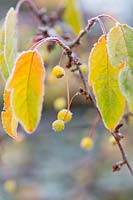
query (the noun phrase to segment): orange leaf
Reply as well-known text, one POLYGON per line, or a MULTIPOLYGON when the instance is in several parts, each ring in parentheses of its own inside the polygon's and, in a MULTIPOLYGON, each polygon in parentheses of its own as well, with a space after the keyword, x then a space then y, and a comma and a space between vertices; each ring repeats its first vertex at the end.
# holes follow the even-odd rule
POLYGON ((11 108, 10 100, 11 98, 11 92, 6 90, 5 89, 4 96, 4 106, 3 110, 1 114, 2 122, 4 128, 8 135, 15 139, 17 139, 17 131, 18 121, 17 121, 11 108))
POLYGON ((44 91, 44 81, 45 73, 43 63, 38 51, 34 50, 30 51, 23 52, 18 58, 15 66, 13 72, 10 77, 7 84, 7 88, 12 91, 12 95, 11 102, 14 113, 16 117, 20 123, 24 128, 26 132, 31 133, 35 130, 39 122, 41 115, 42 106, 44 91))

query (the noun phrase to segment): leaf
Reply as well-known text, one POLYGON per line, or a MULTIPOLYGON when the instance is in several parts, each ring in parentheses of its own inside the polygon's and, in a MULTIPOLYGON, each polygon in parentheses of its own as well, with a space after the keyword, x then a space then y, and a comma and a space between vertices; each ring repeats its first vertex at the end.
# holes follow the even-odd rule
POLYGON ((5 59, 9 73, 11 73, 13 67, 17 52, 17 42, 16 31, 17 17, 16 10, 15 12, 14 8, 10 8, 6 16, 4 27, 5 35, 5 44, 4 51, 5 59))
POLYGON ((83 27, 82 24, 81 15, 80 10, 77 9, 75 0, 66 0, 66 4, 65 9, 64 18, 67 23, 70 24, 75 34, 75 35, 79 33, 79 32, 82 28, 83 27))
POLYGON ((1 73, 4 79, 7 80, 8 77, 11 72, 14 65, 15 57, 16 59, 17 49, 17 44, 16 29, 16 25, 17 21, 16 10, 15 12, 14 8, 10 8, 6 16, 4 26, 2 28, 0 35, 0 65, 1 73))
POLYGON ((110 32, 108 33, 107 40, 107 46, 110 59, 112 65, 117 66, 121 63, 123 62, 127 62, 127 65, 131 67, 133 72, 133 28, 132 28, 127 25, 123 24, 124 25, 118 25, 112 28, 110 32))
POLYGON ((7 84, 7 88, 8 88, 13 91, 12 92, 12 99, 11 103, 16 117, 21 124, 28 133, 32 133, 36 128, 39 122, 41 114, 42 106, 44 91, 44 79, 45 73, 42 60, 38 52, 34 50, 35 51, 27 51, 22 53, 17 59, 15 67, 7 84))
POLYGON ((7 79, 9 75, 9 74, 6 63, 4 54, 4 50, 5 38, 5 33, 4 28, 2 28, 0 36, 0 70, 2 75, 5 80, 7 80, 7 79))
POLYGON ((133 113, 133 76, 132 76, 130 68, 127 68, 123 69, 120 73, 119 78, 119 82, 120 88, 123 94, 126 98, 130 108, 133 113))
POLYGON ((125 103, 125 99, 121 92, 119 88, 118 81, 118 76, 120 69, 124 66, 120 66, 117 68, 115 68, 110 64, 107 52, 106 43, 106 36, 102 35, 104 36, 101 36, 98 42, 94 47, 91 52, 89 60, 90 73, 89 74, 89 83, 92 87, 95 95, 97 106, 100 112, 105 125, 110 131, 113 131, 115 127, 119 122, 124 111, 125 103))
POLYGON ((8 135, 15 139, 17 139, 17 131, 18 121, 17 121, 11 108, 11 102, 10 104, 11 98, 11 92, 6 90, 5 89, 4 96, 4 107, 2 112, 1 113, 1 117, 3 126, 8 135))

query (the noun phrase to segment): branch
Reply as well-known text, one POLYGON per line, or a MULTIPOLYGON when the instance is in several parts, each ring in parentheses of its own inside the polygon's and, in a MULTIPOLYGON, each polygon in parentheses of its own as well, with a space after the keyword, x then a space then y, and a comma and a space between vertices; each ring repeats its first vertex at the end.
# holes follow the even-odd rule
POLYGON ((120 24, 119 21, 118 21, 113 17, 110 15, 106 14, 102 14, 97 16, 99 18, 103 18, 103 17, 107 18, 111 20, 116 24, 120 24))
POLYGON ((55 42, 61 46, 64 50, 65 52, 68 56, 69 57, 72 53, 71 49, 60 39, 58 37, 54 37, 50 36, 52 37, 48 37, 41 40, 34 44, 30 49, 33 50, 33 49, 38 48, 43 44, 50 42, 55 42))
POLYGON ((94 105, 95 105, 95 100, 93 96, 90 91, 88 84, 88 82, 80 67, 80 65, 77 65, 77 68, 79 72, 80 76, 81 79, 84 86, 84 88, 88 97, 90 97, 94 105))
MULTIPOLYGON (((119 24, 120 24, 115 18, 110 15, 104 14, 102 14, 97 16, 93 18, 92 17, 89 21, 88 19, 88 24, 84 29, 80 31, 78 35, 72 42, 68 43, 68 46, 71 48, 75 47, 75 46, 80 44, 80 41, 83 36, 91 29, 94 24, 95 24, 96 20, 99 22, 102 29, 103 33, 106 33, 104 26, 101 20, 101 18, 105 17, 106 18, 111 19, 114 23, 119 24)), ((24 3, 28 3, 29 7, 31 10, 36 16, 43 25, 47 25, 51 23, 51 17, 50 19, 47 15, 46 17, 44 16, 45 12, 45 11, 40 10, 36 7, 35 3, 31 0, 20 0, 17 5, 16 8, 17 13, 19 12, 20 8, 24 3)), ((64 8, 63 10, 62 8, 60 13, 59 11, 59 17, 61 13, 61 17, 64 10, 64 8)), ((57 19, 56 20, 59 18, 56 16, 57 19)))
POLYGON ((93 18, 88 21, 88 25, 82 30, 80 31, 78 35, 69 45, 70 49, 71 48, 75 47, 75 45, 79 45, 80 44, 80 40, 91 28, 94 24, 96 20, 96 18, 93 18))
MULTIPOLYGON (((114 23, 119 24, 119 23, 116 19, 109 15, 105 14, 102 14, 97 16, 93 18, 92 17, 89 21, 88 19, 88 24, 84 29, 80 31, 77 37, 72 41, 66 44, 71 48, 71 49, 77 45, 81 44, 80 43, 81 38, 91 29, 94 24, 95 24, 96 20, 99 22, 101 27, 104 34, 106 33, 104 26, 101 20, 101 18, 105 17, 106 18, 111 19, 114 23)), ((46 18, 45 15, 45 11, 43 10, 39 10, 36 6, 34 2, 31 1, 33 0, 20 0, 17 5, 16 8, 17 13, 19 12, 20 8, 24 3, 28 3, 29 7, 31 10, 36 16, 40 22, 44 25, 48 25, 52 24, 53 27, 53 23, 50 22, 53 22, 53 19, 52 19, 46 15, 46 18)), ((58 20, 58 19, 61 14, 62 17, 62 14, 64 10, 65 9, 61 9, 59 13, 58 12, 59 16, 57 17, 56 15, 55 19, 56 17, 55 21, 58 20)))
MULTIPOLYGON (((119 133, 115 134, 117 133, 111 133, 114 137, 120 150, 122 157, 123 158, 122 165, 120 164, 121 167, 123 164, 126 164, 132 176, 133 176, 133 170, 129 163, 129 162, 123 148, 120 142, 120 138, 118 134, 119 133)), ((117 167, 117 163, 114 167, 113 165, 113 169, 115 169, 115 166, 116 168, 116 170, 113 171, 117 171, 117 169, 119 170, 121 169, 119 167, 117 168, 116 165, 117 167)), ((119 165, 119 162, 118 164, 119 165)))
POLYGON ((101 18, 105 17, 110 19, 115 23, 119 24, 119 23, 116 19, 109 15, 103 14, 97 16, 93 18, 92 17, 89 21, 88 19, 88 24, 84 29, 80 31, 78 35, 69 45, 70 48, 76 47, 75 46, 80 44, 80 41, 83 36, 91 29, 94 24, 95 24, 96 20, 98 21, 101 27, 104 34, 106 34, 106 32, 103 24, 101 20, 101 18))

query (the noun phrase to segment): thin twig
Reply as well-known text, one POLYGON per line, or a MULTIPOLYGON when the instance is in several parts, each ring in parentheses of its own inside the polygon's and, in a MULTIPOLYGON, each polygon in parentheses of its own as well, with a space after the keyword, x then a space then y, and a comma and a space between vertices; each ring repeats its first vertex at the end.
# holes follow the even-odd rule
POLYGON ((118 21, 113 17, 110 15, 106 14, 102 14, 97 16, 99 18, 103 18, 104 17, 112 20, 114 23, 119 24, 120 24, 119 21, 118 21))
POLYGON ((80 95, 79 91, 78 93, 77 91, 71 98, 67 107, 68 112, 69 111, 73 101, 76 96, 80 95))
POLYGON ((81 64, 78 57, 72 52, 69 46, 67 46, 67 45, 64 41, 57 37, 51 37, 53 36, 49 37, 48 37, 41 40, 34 44, 30 49, 33 50, 40 47, 40 46, 49 42, 55 42, 63 48, 65 53, 67 56, 69 60, 69 61, 66 67, 70 68, 72 65, 72 64, 76 65, 80 65, 81 64))
POLYGON ((69 106, 70 100, 70 92, 69 87, 68 74, 68 69, 66 69, 66 77, 65 75, 66 79, 66 84, 67 98, 67 103, 69 106))
POLYGON ((64 50, 62 50, 60 56, 58 63, 59 67, 61 64, 62 58, 64 54, 64 50))
POLYGON ((64 50, 67 55, 71 55, 72 53, 71 49, 61 40, 57 37, 51 37, 53 36, 49 37, 48 37, 41 40, 34 44, 30 49, 32 50, 38 48, 43 44, 50 42, 53 42, 51 41, 55 42, 61 46, 64 50))
POLYGON ((97 19, 99 23, 101 28, 104 35, 106 35, 106 30, 104 25, 102 21, 99 17, 95 18, 97 19))
POLYGON ((106 34, 106 33, 105 29, 101 20, 101 18, 105 17, 111 19, 114 23, 119 24, 119 23, 116 19, 109 15, 105 14, 102 14, 97 16, 93 18, 92 17, 89 21, 88 19, 88 24, 84 29, 80 31, 78 35, 69 45, 70 48, 76 47, 75 46, 80 44, 80 41, 83 36, 88 33, 88 32, 92 27, 95 23, 96 21, 97 20, 98 20, 102 29, 104 34, 106 34))
POLYGON ((88 20, 88 24, 84 29, 80 31, 78 35, 73 41, 69 43, 69 47, 71 48, 76 47, 74 46, 80 44, 80 39, 91 29, 94 24, 96 20, 96 18, 91 18, 93 19, 88 20))
POLYGON ((89 98, 90 96, 92 100, 92 101, 94 104, 95 106, 95 100, 89 89, 88 81, 87 80, 80 67, 80 65, 77 65, 77 68, 79 72, 80 76, 81 79, 84 86, 84 88, 89 98))
POLYGON ((114 137, 120 150, 124 163, 126 164, 132 176, 133 176, 133 170, 129 163, 129 162, 123 148, 120 142, 120 141, 117 136, 113 133, 111 133, 114 137))

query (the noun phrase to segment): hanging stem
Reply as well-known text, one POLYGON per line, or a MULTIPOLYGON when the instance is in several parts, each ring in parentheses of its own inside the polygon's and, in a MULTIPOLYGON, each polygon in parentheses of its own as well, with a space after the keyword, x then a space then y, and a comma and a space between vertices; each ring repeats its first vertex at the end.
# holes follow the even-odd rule
POLYGON ((70 110, 70 108, 75 97, 81 94, 78 92, 74 94, 69 101, 67 107, 67 111, 64 117, 64 121, 65 119, 66 118, 68 113, 70 110))
POLYGON ((68 77, 68 73, 66 73, 66 84, 67 96, 67 102, 68 106, 70 102, 70 97, 69 84, 68 77))
POLYGON ((102 14, 97 16, 99 18, 103 18, 104 17, 110 19, 115 23, 120 24, 120 22, 115 19, 115 18, 110 15, 105 14, 102 14))
POLYGON ((70 101, 67 107, 68 112, 69 111, 73 101, 76 96, 80 95, 81 94, 78 92, 76 93, 72 96, 70 101))
POLYGON ((96 18, 99 23, 101 28, 104 35, 106 35, 106 30, 104 25, 102 21, 99 17, 96 17, 96 18))
POLYGON ((64 54, 64 50, 62 50, 60 56, 59 60, 58 65, 61 65, 61 61, 64 54))

